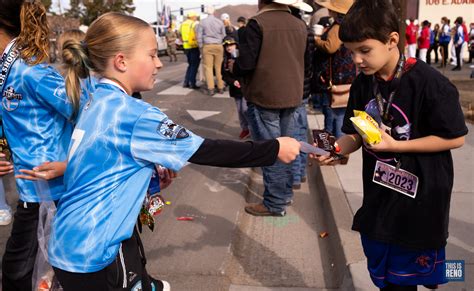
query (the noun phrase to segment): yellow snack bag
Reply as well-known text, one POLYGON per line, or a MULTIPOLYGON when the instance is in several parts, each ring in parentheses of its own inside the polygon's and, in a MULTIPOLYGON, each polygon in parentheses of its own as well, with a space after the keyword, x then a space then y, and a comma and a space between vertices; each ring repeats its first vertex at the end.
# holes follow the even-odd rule
POLYGON ((379 126, 377 122, 368 114, 364 111, 354 110, 354 117, 350 118, 355 128, 367 144, 378 144, 381 140, 381 134, 379 130, 379 126))

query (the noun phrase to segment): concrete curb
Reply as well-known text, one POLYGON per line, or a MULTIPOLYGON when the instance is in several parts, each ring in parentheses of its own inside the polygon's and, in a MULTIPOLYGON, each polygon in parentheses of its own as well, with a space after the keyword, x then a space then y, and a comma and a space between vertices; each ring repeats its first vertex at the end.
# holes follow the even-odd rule
MULTIPOLYGON (((341 290, 377 290, 371 281, 367 270, 366 259, 361 244, 359 234, 351 230, 353 215, 347 198, 335 169, 333 166, 319 167, 314 167, 319 173, 318 177, 324 183, 318 183, 319 187, 318 191, 327 197, 330 209, 329 210, 332 214, 335 225, 340 242, 343 251, 343 255, 347 269, 344 278, 341 290)), ((309 130, 323 128, 318 123, 316 116, 308 114, 308 118, 309 130)))

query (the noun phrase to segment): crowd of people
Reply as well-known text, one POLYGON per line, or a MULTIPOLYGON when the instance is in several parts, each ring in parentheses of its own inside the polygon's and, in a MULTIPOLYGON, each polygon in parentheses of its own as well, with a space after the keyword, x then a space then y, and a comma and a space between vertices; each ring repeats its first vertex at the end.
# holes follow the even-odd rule
MULTIPOLYGON (((0 0, 0 28, 2 119, 0 177, 14 172, 19 195, 10 236, 2 260, 2 290, 31 290, 36 287, 32 277, 38 248, 37 225, 43 225, 41 203, 50 201, 55 213, 47 246, 48 260, 63 290, 170 290, 168 282, 150 277, 146 269, 146 258, 140 238, 141 214, 152 211, 144 201, 169 185, 176 174, 187 162, 218 167, 262 167, 264 187, 263 201, 245 206, 246 213, 255 216, 284 216, 293 202, 293 191, 306 182, 307 153, 301 150, 301 141, 307 141, 307 103, 320 106, 325 116, 324 128, 336 141, 338 152, 323 156, 309 156, 322 166, 345 163, 350 154, 362 147, 364 199, 354 218, 353 229, 359 232, 373 283, 382 290, 416 290, 418 284, 434 289, 446 282, 444 266, 450 199, 453 182, 451 150, 462 146, 467 132, 457 90, 441 73, 411 55, 417 51, 407 40, 407 56, 397 48, 402 36, 394 7, 389 0, 332 0, 327 1, 259 0, 257 14, 249 19, 238 17, 238 28, 234 27, 227 13, 216 17, 212 6, 207 9, 208 16, 199 21, 197 13, 189 12, 178 33, 170 31, 166 36, 170 44, 181 38, 188 64, 183 83, 186 88, 201 89, 210 96, 228 90, 235 101, 241 128, 240 141, 204 138, 175 123, 158 108, 133 97, 137 93, 154 89, 156 76, 163 65, 158 57, 156 36, 150 25, 138 18, 118 13, 106 13, 93 22, 86 33, 71 32, 61 37, 62 64, 59 70, 47 64, 49 47, 45 8, 40 0, 0 0), (375 144, 366 143, 351 122, 355 111, 365 111, 380 127, 381 142, 375 144), (196 77, 202 59, 206 88, 198 86, 196 77), (308 25, 303 19, 305 12, 312 15, 308 25)), ((458 52, 465 38, 462 18, 457 18, 453 41, 459 65, 461 57, 458 52)), ((0 195, 0 222, 11 211, 0 195)), ((419 50, 420 59, 429 52, 424 39, 419 50)), ((176 47, 169 46, 170 61, 176 61, 176 47)), ((423 28, 419 37, 427 38, 429 31, 423 28)), ((407 30, 419 31, 414 22, 407 30)), ((442 35, 438 33, 439 46, 443 48, 442 35)))
POLYGON ((433 53, 435 63, 440 63, 439 68, 445 68, 449 62, 453 66, 452 71, 462 70, 461 69, 465 57, 463 52, 468 51, 468 63, 471 63, 474 56, 474 23, 470 23, 469 29, 461 16, 455 18, 454 25, 451 26, 451 20, 446 17, 441 18, 441 24, 436 23, 433 27, 429 21, 425 20, 420 25, 416 19, 408 19, 405 33, 407 46, 407 57, 417 58, 431 65, 433 53))

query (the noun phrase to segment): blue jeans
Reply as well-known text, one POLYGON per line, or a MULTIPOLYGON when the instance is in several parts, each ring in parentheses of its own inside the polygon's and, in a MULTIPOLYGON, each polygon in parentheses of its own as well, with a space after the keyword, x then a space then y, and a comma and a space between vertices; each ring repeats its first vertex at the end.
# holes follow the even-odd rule
MULTIPOLYGON (((251 133, 254 140, 263 140, 274 139, 278 137, 285 136, 293 137, 295 128, 294 123, 294 114, 295 108, 279 109, 266 109, 251 103, 248 103, 247 115, 251 133)), ((292 168, 292 164, 285 164, 277 160, 273 166, 262 167, 264 185, 265 189, 263 195, 263 204, 272 212, 281 212, 285 211, 287 203, 292 200, 293 192, 292 187, 293 183, 292 168)))
POLYGON ((343 123, 346 108, 331 108, 330 105, 331 101, 330 100, 331 96, 328 94, 323 94, 321 99, 322 103, 322 112, 324 116, 324 129, 330 132, 337 138, 341 137, 343 134, 341 130, 343 123))
POLYGON ((10 206, 8 204, 6 200, 6 195, 4 186, 3 182, 3 178, 0 177, 0 210, 10 210, 10 206))
MULTIPOLYGON (((308 124, 306 108, 308 101, 307 99, 303 101, 301 106, 297 107, 294 114, 295 124, 295 131, 294 138, 299 141, 303 141, 307 142, 307 136, 308 124)), ((307 154, 305 153, 300 153, 298 157, 295 160, 292 165, 293 179, 293 185, 301 184, 301 179, 306 176, 306 172, 307 154)))
POLYGON ((196 77, 200 62, 200 52, 198 48, 193 48, 191 49, 185 49, 184 51, 187 58, 188 63, 188 67, 186 73, 184 83, 184 85, 189 86, 196 86, 196 77))

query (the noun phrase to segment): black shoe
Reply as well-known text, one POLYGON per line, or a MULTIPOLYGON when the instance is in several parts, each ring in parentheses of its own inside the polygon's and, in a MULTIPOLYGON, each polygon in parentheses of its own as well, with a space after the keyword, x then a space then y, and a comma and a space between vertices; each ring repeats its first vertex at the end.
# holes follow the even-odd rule
POLYGON ((297 190, 301 189, 301 184, 293 184, 292 187, 292 189, 297 190))
POLYGON ((195 90, 200 89, 200 86, 194 85, 193 85, 189 88, 193 89, 197 89, 195 90))
POLYGON ((455 67, 452 69, 450 70, 455 71, 461 71, 461 67, 455 66, 457 67, 455 67))
POLYGON ((190 85, 188 84, 183 84, 183 88, 190 88, 190 85))

